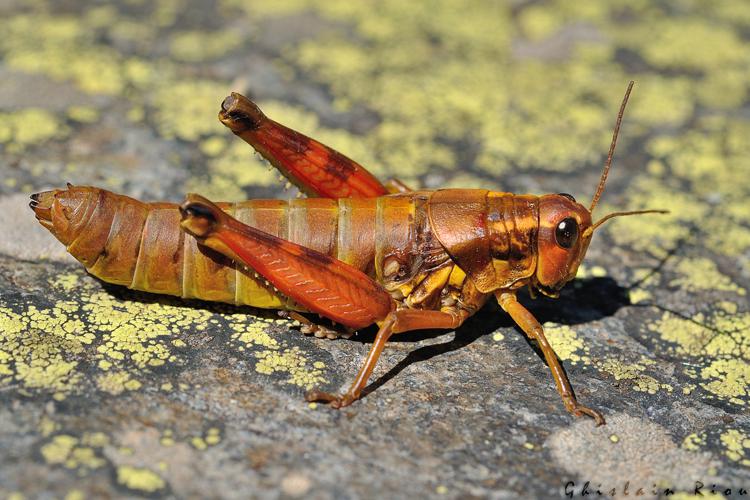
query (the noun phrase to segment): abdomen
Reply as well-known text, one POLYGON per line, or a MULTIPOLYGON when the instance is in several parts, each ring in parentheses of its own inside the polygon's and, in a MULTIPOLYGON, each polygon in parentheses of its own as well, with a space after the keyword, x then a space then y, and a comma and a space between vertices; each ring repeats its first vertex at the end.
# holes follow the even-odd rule
MULTIPOLYGON (((88 201, 95 206, 79 210, 81 217, 88 219, 74 224, 77 235, 68 246, 68 251, 86 266, 90 273, 104 281, 143 291, 264 308, 293 308, 286 298, 274 293, 263 278, 208 249, 198 246, 195 239, 184 234, 179 225, 181 217, 177 205, 169 203, 144 203, 131 198, 95 188, 71 188, 79 190, 89 189, 88 201)), ((219 203, 221 208, 242 222, 274 235, 339 259, 373 276, 374 272, 376 199, 312 199, 286 200, 255 200, 233 203, 219 203)), ((65 243, 64 235, 52 228, 52 233, 65 243)))

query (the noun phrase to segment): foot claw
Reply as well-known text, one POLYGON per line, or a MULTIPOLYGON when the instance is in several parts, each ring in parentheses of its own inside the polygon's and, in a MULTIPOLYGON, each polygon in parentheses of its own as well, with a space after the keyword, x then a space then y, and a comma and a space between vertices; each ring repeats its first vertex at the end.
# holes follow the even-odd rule
POLYGON ((571 413, 578 417, 586 415, 594 419, 597 427, 598 426, 604 425, 606 422, 604 418, 600 412, 579 404, 571 409, 571 413))
POLYGON ((310 390, 305 397, 306 401, 311 402, 316 402, 327 403, 332 408, 336 409, 350 405, 355 400, 348 395, 338 395, 316 390, 310 390))

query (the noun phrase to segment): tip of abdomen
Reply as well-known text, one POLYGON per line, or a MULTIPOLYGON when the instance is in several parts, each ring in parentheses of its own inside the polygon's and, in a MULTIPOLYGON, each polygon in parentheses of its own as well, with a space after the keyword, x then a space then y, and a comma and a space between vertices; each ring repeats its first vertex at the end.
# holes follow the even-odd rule
POLYGON ((52 225, 52 215, 51 210, 55 199, 55 195, 60 190, 52 190, 33 194, 30 196, 31 200, 29 204, 30 208, 34 211, 37 219, 41 224, 48 228, 52 225))

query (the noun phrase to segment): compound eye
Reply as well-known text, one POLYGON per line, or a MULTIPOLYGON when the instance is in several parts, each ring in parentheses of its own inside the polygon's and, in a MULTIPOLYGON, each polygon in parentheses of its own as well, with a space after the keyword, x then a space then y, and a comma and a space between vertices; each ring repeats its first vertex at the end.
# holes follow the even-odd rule
POLYGON ((559 246, 567 249, 572 247, 576 243, 578 236, 578 225, 575 219, 568 217, 559 222, 556 229, 555 234, 556 241, 559 246))

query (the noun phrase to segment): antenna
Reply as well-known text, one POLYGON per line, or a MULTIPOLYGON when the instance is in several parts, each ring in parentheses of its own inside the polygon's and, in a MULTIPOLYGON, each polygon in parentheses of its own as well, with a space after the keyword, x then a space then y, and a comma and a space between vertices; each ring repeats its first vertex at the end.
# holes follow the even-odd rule
POLYGON ((593 211, 599 200, 604 189, 607 178, 611 165, 624 112, 626 106, 632 89, 634 85, 634 81, 631 80, 628 86, 621 105, 614 130, 612 140, 605 165, 600 181, 592 201, 589 211, 593 213, 593 211))
POLYGON ((651 209, 647 210, 643 210, 623 212, 617 212, 611 213, 607 215, 601 219, 591 226, 592 231, 605 222, 610 219, 615 217, 635 215, 648 214, 666 214, 671 213, 667 210, 659 209, 651 209))

